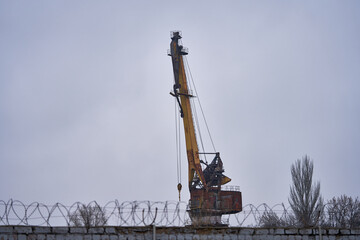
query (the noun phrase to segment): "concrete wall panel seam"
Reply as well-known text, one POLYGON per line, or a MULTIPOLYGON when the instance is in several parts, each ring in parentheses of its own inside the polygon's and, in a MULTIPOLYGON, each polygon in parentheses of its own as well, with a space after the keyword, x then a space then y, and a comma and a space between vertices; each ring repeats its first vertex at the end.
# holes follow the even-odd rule
POLYGON ((67 227, 52 227, 52 231, 53 233, 57 233, 64 234, 69 233, 69 228, 67 227))
POLYGON ((350 230, 348 229, 340 229, 340 233, 343 235, 349 235, 350 234, 350 230))
POLYGON ((28 226, 15 226, 14 228, 14 232, 17 233, 22 233, 27 234, 32 233, 32 228, 28 226))
POLYGON ((102 227, 92 227, 94 228, 89 228, 88 231, 88 233, 93 234, 100 234, 104 233, 104 228, 102 227))
POLYGON ((53 230, 49 227, 41 227, 35 226, 34 228, 33 226, 32 232, 36 234, 43 234, 41 233, 46 234, 51 233, 51 230, 53 230))
POLYGON ((9 226, 0 226, 0 233, 13 233, 14 232, 14 228, 9 226))

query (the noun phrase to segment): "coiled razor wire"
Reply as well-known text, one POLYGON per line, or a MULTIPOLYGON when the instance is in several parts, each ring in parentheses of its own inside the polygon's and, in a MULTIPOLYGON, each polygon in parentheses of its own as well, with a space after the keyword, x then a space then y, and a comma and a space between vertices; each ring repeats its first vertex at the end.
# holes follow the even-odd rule
MULTIPOLYGON (((187 210, 188 206, 186 202, 170 201, 161 202, 141 201, 130 201, 119 203, 117 200, 108 202, 102 207, 95 201, 85 204, 77 202, 69 206, 58 203, 51 205, 47 205, 36 202, 27 205, 17 200, 10 200, 6 202, 0 199, 0 225, 21 225, 44 226, 74 226, 74 222, 71 217, 82 209, 96 208, 101 210, 103 220, 102 225, 115 226, 146 226, 150 225, 163 226, 185 226, 191 224, 191 220, 187 210)), ((261 218, 265 212, 270 212, 275 214, 280 219, 286 219, 291 214, 290 209, 282 204, 278 204, 270 207, 266 204, 261 204, 257 206, 250 204, 244 206, 242 211, 237 214, 223 215, 222 222, 234 227, 255 227, 260 225, 261 218)))

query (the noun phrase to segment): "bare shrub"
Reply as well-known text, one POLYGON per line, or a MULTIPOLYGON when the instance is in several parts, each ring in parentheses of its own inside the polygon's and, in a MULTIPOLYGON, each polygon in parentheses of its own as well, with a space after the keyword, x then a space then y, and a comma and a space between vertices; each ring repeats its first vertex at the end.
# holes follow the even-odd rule
POLYGON ((269 228, 284 227, 288 226, 288 223, 286 221, 286 220, 281 219, 274 211, 270 210, 265 210, 265 211, 262 215, 259 220, 259 225, 260 227, 269 228))
POLYGON ((101 208, 98 204, 92 205, 94 206, 88 205, 82 204, 82 205, 69 215, 70 225, 78 227, 82 226, 87 227, 105 226, 107 222, 106 213, 105 209, 101 208))
POLYGON ((336 198, 335 197, 328 201, 326 208, 327 215, 328 217, 326 223, 329 227, 346 228, 360 228, 360 202, 358 198, 353 199, 345 195, 336 198))

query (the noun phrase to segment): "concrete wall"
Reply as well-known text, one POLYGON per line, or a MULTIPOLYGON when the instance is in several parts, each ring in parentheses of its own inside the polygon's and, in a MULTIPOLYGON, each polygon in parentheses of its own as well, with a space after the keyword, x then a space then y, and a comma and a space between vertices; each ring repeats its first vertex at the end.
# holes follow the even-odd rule
MULTIPOLYGON (((321 229, 321 239, 319 237, 319 229, 285 229, 281 228, 275 229, 251 228, 204 228, 182 227, 157 227, 155 230, 156 239, 161 240, 201 240, 205 239, 244 240, 360 240, 360 229, 321 229)), ((148 227, 99 227, 95 228, 71 227, 50 227, 28 226, 0 226, 0 240, 138 240, 153 239, 154 235, 154 228, 150 226, 148 227)))

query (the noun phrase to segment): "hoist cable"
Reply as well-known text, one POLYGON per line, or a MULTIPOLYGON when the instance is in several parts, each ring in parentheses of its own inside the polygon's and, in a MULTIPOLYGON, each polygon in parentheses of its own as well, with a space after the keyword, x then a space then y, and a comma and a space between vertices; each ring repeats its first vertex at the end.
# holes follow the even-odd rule
POLYGON ((175 139, 176 143, 175 146, 176 144, 176 158, 177 174, 177 182, 179 178, 178 162, 179 161, 178 156, 178 132, 177 128, 178 130, 177 125, 177 116, 176 101, 175 102, 175 116, 174 114, 175 118, 174 116, 175 122, 175 129, 176 135, 175 139))
MULTIPOLYGON (((179 178, 178 183, 181 183, 182 176, 181 171, 181 123, 180 125, 181 118, 179 114, 180 109, 178 109, 178 118, 177 116, 178 122, 178 131, 179 135, 178 133, 179 150, 179 162, 178 160, 179 164, 179 178)), ((177 105, 176 105, 177 107, 179 106, 177 105)))
POLYGON ((180 127, 178 109, 177 101, 175 99, 175 121, 176 139, 176 152, 177 170, 177 179, 178 183, 181 183, 181 149, 180 132, 180 127))
MULTIPOLYGON (((195 123, 197 131, 196 133, 195 131, 195 136, 199 136, 200 144, 201 144, 202 152, 206 152, 205 149, 203 140, 200 126, 199 119, 197 114, 195 101, 194 98, 188 98, 190 99, 190 103, 192 107, 192 117, 194 121, 195 119, 195 123), (196 134, 197 133, 199 134, 196 134)), ((189 94, 192 95, 192 89, 191 82, 188 82, 188 84, 189 94)), ((189 74, 189 70, 188 65, 185 65, 185 70, 187 74, 188 76, 189 74)), ((205 154, 204 157, 206 162, 207 162, 207 158, 205 154)))
POLYGON ((194 82, 190 68, 187 59, 185 55, 184 57, 185 61, 190 77, 192 83, 194 88, 195 93, 197 97, 200 108, 204 121, 210 139, 214 152, 216 152, 216 149, 210 132, 205 116, 200 100, 196 87, 194 82))
MULTIPOLYGON (((199 120, 198 118, 196 109, 195 104, 193 99, 191 99, 191 101, 193 106, 192 110, 193 108, 193 113, 195 120, 196 125, 198 130, 199 139, 201 144, 202 150, 202 152, 206 152, 205 150, 203 141, 200 127, 199 120)), ((207 158, 205 154, 204 157, 206 162, 207 162, 207 158)))

